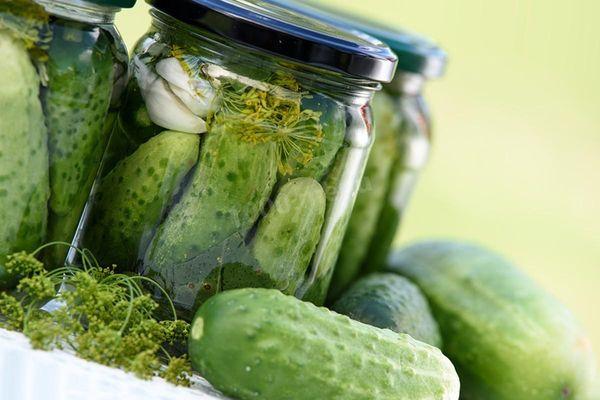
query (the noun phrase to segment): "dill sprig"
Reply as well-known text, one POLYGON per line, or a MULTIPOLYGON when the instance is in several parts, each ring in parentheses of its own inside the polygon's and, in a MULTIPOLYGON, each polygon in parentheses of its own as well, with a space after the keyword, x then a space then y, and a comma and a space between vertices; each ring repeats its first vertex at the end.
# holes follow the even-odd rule
POLYGON ((50 243, 31 253, 21 252, 8 256, 6 266, 8 273, 22 277, 14 294, 0 293, 0 327, 22 332, 29 338, 33 348, 45 350, 66 349, 75 352, 79 357, 112 367, 121 368, 145 379, 160 376, 175 384, 190 386, 191 367, 187 357, 172 357, 164 347, 185 343, 189 328, 188 323, 177 319, 172 301, 168 301, 174 319, 159 321, 153 317, 159 306, 144 289, 144 285, 157 286, 169 300, 160 286, 149 278, 115 273, 114 267, 102 268, 88 250, 77 249, 82 267, 68 266, 49 271, 35 257, 40 251, 49 246, 69 244, 50 243), (43 306, 51 300, 58 305, 57 309, 49 312, 43 306), (166 361, 167 366, 163 368, 162 361, 166 361))
POLYGON ((302 98, 306 96, 301 93, 299 84, 292 76, 277 72, 268 82, 268 90, 250 86, 231 78, 221 78, 218 88, 221 99, 221 106, 220 110, 209 123, 237 133, 242 140, 253 143, 273 142, 277 144, 278 166, 279 172, 283 175, 289 175, 300 165, 305 166, 313 159, 316 148, 323 143, 323 129, 320 121, 321 113, 310 109, 302 109, 302 98), (300 94, 293 96, 285 95, 288 93, 300 94))

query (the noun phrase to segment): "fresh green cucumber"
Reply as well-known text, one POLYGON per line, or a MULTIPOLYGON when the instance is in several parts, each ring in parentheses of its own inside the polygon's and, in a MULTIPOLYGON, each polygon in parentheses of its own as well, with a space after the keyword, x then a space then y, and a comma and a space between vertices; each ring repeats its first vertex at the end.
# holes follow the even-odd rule
POLYGON ((582 398, 592 383, 595 375, 594 356, 590 348, 590 343, 570 311, 501 256, 475 245, 445 241, 432 241, 419 243, 395 252, 389 257, 387 269, 407 276, 420 286, 427 297, 442 333, 445 353, 453 360, 461 377, 463 391, 460 398, 488 400, 537 400, 582 398))
POLYGON ((143 144, 130 156, 120 161, 110 173, 101 179, 97 191, 94 196, 94 204, 85 239, 85 246, 91 249, 102 265, 114 265, 131 270, 143 257, 146 247, 172 200, 174 195, 179 189, 184 178, 197 162, 199 150, 199 136, 171 131, 165 131, 143 144))
POLYGON ((45 242, 47 219, 47 203, 49 196, 47 132, 44 122, 44 117, 39 97, 39 89, 40 81, 35 68, 24 45, 7 33, 0 30, 0 108, 2 115, 0 119, 0 288, 7 287, 14 283, 14 277, 8 277, 3 265, 8 254, 21 250, 32 251, 45 242))
POLYGON ((390 273, 376 273, 364 277, 355 282, 335 303, 332 308, 336 312, 346 315, 355 320, 381 328, 386 328, 399 333, 406 333, 415 339, 429 344, 436 347, 441 348, 442 342, 438 326, 432 315, 427 301, 423 294, 418 287, 406 279, 398 275, 390 273))
POLYGON ((296 178, 283 185, 279 191, 273 205, 266 216, 260 222, 253 245, 253 253, 262 272, 270 276, 277 288, 288 294, 294 294, 304 278, 305 273, 319 240, 326 207, 325 194, 320 184, 312 178, 296 178))
POLYGON ((363 400, 367 399, 458 400, 460 384, 453 366, 438 349, 405 335, 367 325, 271 289, 239 289, 218 294, 207 301, 197 312, 190 330, 189 353, 193 366, 219 390, 238 399, 289 400, 363 400))
MULTIPOLYGON (((43 102, 48 130, 50 158, 50 179, 51 195, 49 204, 48 241, 71 242, 100 164, 110 133, 105 126, 113 89, 114 64, 115 62, 109 37, 104 31, 95 26, 72 21, 57 19, 52 23, 53 37, 49 50, 49 59, 47 64, 48 86, 43 97, 43 102)), ((68 248, 61 246, 54 246, 46 255, 48 264, 53 267, 62 265, 68 248)))
POLYGON ((397 160, 397 142, 400 129, 400 120, 393 99, 386 93, 377 93, 374 97, 372 104, 376 126, 376 133, 374 142, 365 171, 362 182, 346 231, 331 283, 329 297, 335 299, 345 290, 358 275, 372 240, 376 241, 380 239, 373 236, 375 232, 385 197, 389 190, 391 172, 394 164, 397 160))
POLYGON ((268 200, 275 183, 277 168, 277 160, 274 142, 256 143, 245 141, 235 132, 215 126, 207 135, 202 147, 199 166, 195 170, 179 201, 170 212, 158 230, 148 249, 145 260, 145 265, 150 273, 170 290, 183 285, 200 283, 199 279, 207 276, 210 270, 206 270, 203 276, 198 266, 204 262, 202 255, 212 248, 221 245, 224 241, 236 239, 243 241, 245 236, 255 223, 268 200))

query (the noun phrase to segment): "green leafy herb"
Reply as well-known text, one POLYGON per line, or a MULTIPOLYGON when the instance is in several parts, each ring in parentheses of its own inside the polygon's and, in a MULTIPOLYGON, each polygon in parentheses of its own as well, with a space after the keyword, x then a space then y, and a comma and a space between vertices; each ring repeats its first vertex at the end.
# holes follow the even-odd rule
POLYGON ((230 79, 223 79, 220 88, 222 99, 221 111, 215 115, 214 123, 224 126, 239 134, 241 139, 249 142, 262 143, 272 141, 277 144, 279 162, 278 167, 280 173, 284 175, 292 174, 297 165, 306 165, 312 160, 315 148, 323 143, 323 129, 320 123, 321 112, 301 108, 302 95, 298 95, 299 86, 296 80, 288 74, 276 73, 268 82, 272 90, 267 91, 252 87, 230 79), (285 95, 291 93, 297 95, 285 95))
POLYGON ((153 280, 140 276, 131 276, 115 273, 114 268, 102 268, 87 250, 77 250, 82 261, 82 268, 70 266, 48 271, 35 257, 42 249, 51 245, 66 245, 59 243, 51 243, 31 253, 21 252, 9 256, 5 267, 9 273, 22 277, 14 294, 0 293, 0 327, 11 330, 21 331, 29 338, 33 348, 46 350, 59 349, 70 349, 82 358, 105 365, 125 369, 144 379, 160 376, 175 384, 186 385, 190 384, 191 367, 186 357, 171 357, 164 347, 184 343, 190 327, 185 321, 177 320, 173 304, 169 301, 174 320, 159 321, 153 317, 159 306, 144 289, 144 285, 153 285, 162 290, 153 280), (48 312, 40 308, 50 299, 60 305, 56 311, 48 312), (167 366, 161 369, 162 361, 166 361, 167 366))

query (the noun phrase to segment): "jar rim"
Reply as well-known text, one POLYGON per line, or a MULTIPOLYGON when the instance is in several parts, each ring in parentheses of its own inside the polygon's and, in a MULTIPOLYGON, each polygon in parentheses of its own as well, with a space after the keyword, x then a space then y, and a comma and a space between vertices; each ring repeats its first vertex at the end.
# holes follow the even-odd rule
POLYGON ((117 7, 111 6, 101 5, 91 0, 34 0, 46 9, 47 13, 61 17, 80 21, 98 24, 112 24, 116 13, 121 9, 117 7))
POLYGON ((328 93, 331 97, 335 97, 345 102, 363 104, 369 101, 374 93, 382 89, 382 84, 374 81, 341 74, 273 55, 269 54, 267 58, 261 51, 231 41, 227 41, 215 34, 187 24, 153 7, 150 11, 152 19, 152 28, 149 34, 154 31, 162 37, 158 41, 167 41, 180 47, 178 40, 192 41, 192 47, 200 46, 209 63, 227 63, 228 54, 237 53, 235 58, 239 60, 239 54, 243 54, 244 63, 254 64, 258 67, 274 68, 291 73, 307 89, 319 89, 328 93))
POLYGON ((145 0, 154 8, 190 26, 200 28, 248 47, 310 66, 376 82, 389 82, 393 77, 398 60, 389 47, 382 42, 370 36, 324 23, 304 13, 288 8, 285 4, 270 0, 180 0, 176 2, 169 0, 145 0))

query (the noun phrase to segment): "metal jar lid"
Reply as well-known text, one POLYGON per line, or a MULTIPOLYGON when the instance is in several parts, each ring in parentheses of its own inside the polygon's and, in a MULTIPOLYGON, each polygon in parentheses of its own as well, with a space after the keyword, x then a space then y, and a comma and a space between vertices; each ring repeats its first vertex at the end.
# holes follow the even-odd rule
POLYGON ((396 68, 397 58, 387 45, 376 39, 339 27, 332 26, 301 11, 288 8, 285 3, 272 0, 145 0, 153 7, 187 24, 199 27, 244 45, 316 67, 365 79, 384 83, 392 80, 396 68))

